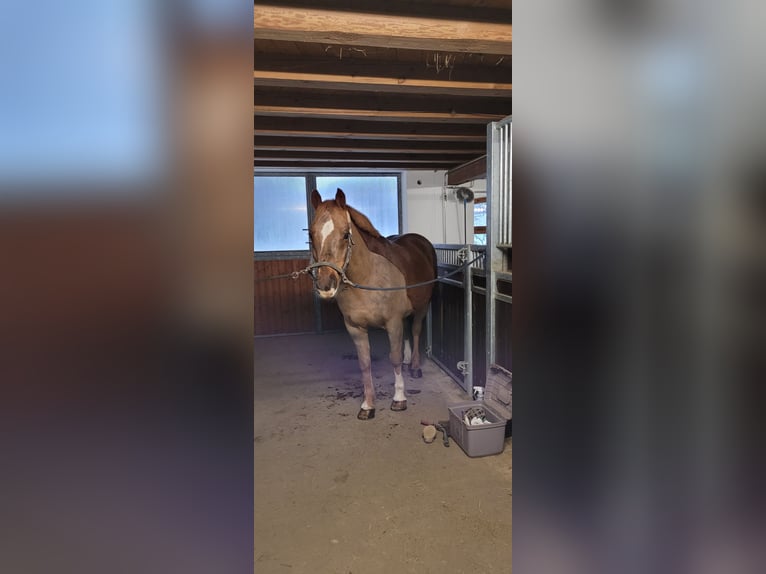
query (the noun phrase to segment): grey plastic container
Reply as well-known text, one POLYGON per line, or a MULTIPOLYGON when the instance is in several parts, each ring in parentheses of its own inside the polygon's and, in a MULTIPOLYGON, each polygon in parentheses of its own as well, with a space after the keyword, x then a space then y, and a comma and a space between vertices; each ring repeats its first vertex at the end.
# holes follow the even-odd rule
POLYGON ((453 438, 469 457, 479 457, 501 453, 504 449, 506 420, 484 401, 469 401, 449 406, 449 435, 453 438), (463 421, 463 412, 472 407, 483 407, 491 423, 482 425, 470 426, 463 421))

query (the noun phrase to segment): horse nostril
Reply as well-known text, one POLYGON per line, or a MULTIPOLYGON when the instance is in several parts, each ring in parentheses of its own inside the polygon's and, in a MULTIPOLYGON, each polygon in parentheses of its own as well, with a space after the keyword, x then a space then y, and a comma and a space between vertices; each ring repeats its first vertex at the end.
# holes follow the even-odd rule
POLYGON ((316 282, 317 288, 321 291, 329 291, 336 288, 338 284, 337 279, 334 274, 320 274, 316 282))

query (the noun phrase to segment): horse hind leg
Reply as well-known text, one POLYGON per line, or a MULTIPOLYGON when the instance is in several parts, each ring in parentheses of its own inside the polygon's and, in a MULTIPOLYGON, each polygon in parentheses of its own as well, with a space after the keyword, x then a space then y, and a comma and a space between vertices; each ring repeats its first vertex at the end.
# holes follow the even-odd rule
POLYGON ((420 364, 420 335, 422 330, 423 322, 427 313, 427 307, 426 309, 419 311, 413 316, 412 327, 412 336, 413 340, 412 347, 412 359, 410 365, 410 376, 413 378, 422 378, 422 370, 420 364))
POLYGON ((412 348, 410 343, 410 339, 412 332, 412 318, 405 319, 405 326, 410 328, 405 328, 403 336, 404 342, 404 352, 402 362, 404 364, 410 365, 412 360, 412 348))
POLYGON ((387 332, 389 337, 390 349, 390 357, 391 363, 394 369, 394 396, 391 405, 391 410, 398 411, 406 410, 407 406, 407 402, 404 387, 404 380, 402 374, 402 348, 403 326, 401 321, 387 326, 387 332))

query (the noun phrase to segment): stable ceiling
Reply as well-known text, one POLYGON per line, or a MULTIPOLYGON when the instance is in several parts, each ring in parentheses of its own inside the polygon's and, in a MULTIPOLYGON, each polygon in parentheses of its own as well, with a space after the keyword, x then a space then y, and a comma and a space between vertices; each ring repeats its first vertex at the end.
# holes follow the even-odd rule
POLYGON ((512 114, 511 0, 425 0, 407 1, 295 0, 276 4, 256 3, 254 7, 254 164, 256 168, 279 168, 450 169, 482 156, 486 148, 486 124, 512 114))

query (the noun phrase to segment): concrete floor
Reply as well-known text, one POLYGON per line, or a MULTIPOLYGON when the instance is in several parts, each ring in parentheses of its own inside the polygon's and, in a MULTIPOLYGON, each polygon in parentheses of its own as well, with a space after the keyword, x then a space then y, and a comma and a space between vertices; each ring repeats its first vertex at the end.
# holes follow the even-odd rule
POLYGON ((368 422, 355 419, 363 392, 353 344, 346 333, 255 339, 255 418, 254 439, 255 471, 255 573, 358 574, 416 573, 420 574, 511 573, 512 440, 507 438, 503 454, 470 459, 455 442, 444 448, 440 434, 432 445, 422 442, 420 419, 448 419, 447 404, 468 399, 462 389, 433 363, 425 360, 422 380, 405 376, 409 410, 394 413, 389 408, 393 390, 393 371, 388 360, 388 342, 383 331, 375 331, 371 339, 373 359, 372 369, 377 391, 376 417, 368 422))

